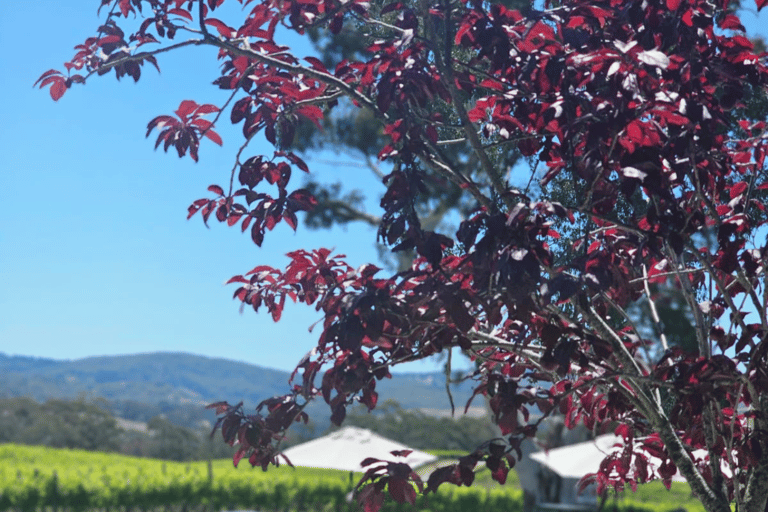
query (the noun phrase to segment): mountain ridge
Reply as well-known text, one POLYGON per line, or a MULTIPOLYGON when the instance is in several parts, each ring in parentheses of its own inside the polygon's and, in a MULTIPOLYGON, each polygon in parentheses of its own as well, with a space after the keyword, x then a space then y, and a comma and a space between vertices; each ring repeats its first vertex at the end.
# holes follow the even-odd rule
MULTIPOLYGON (((233 404, 243 400, 247 411, 266 398, 289 392, 289 372, 227 359, 196 355, 183 352, 153 352, 115 356, 93 356, 79 359, 59 360, 26 356, 10 356, 0 351, 0 397, 9 398, 27 396, 41 402, 49 399, 104 398, 115 413, 129 420, 146 420, 150 412, 142 413, 142 403, 170 417, 179 416, 178 409, 185 409, 185 419, 178 419, 177 424, 212 419, 213 414, 202 407, 215 401, 226 400, 233 404)), ((393 399, 406 409, 450 410, 443 372, 421 373, 399 373, 376 383, 381 400, 393 399)), ((472 394, 470 383, 451 387, 454 401, 460 410, 472 394)), ((307 411, 323 425, 330 412, 321 398, 310 405, 307 411)))

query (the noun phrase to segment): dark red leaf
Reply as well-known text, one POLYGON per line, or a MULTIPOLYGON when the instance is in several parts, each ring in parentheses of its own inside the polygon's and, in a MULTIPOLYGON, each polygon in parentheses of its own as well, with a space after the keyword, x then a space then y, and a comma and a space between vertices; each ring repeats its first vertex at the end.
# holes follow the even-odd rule
POLYGON ((445 304, 446 311, 458 328, 463 332, 467 332, 475 325, 475 319, 467 310, 460 297, 449 295, 443 297, 447 300, 445 304))
POLYGON ((207 18, 204 23, 215 28, 221 36, 229 38, 229 37, 233 37, 236 35, 236 31, 221 21, 215 18, 207 18))
POLYGON ((401 503, 408 503, 411 505, 415 505, 416 492, 413 486, 409 481, 395 478, 391 478, 388 483, 389 493, 396 502, 401 503))
POLYGON ((501 463, 496 470, 492 471, 492 478, 500 484, 505 484, 508 475, 509 469, 504 463, 501 463))
POLYGON ((168 14, 174 15, 185 18, 190 21, 193 21, 193 17, 190 13, 190 12, 184 9, 179 8, 175 8, 168 11, 168 14))
POLYGON ((262 227, 260 223, 255 222, 251 228, 251 238, 254 243, 259 247, 262 245, 264 237, 264 232, 262 227))
POLYGON ((745 29, 740 20, 736 15, 732 14, 728 14, 718 23, 722 29, 732 30, 745 31, 745 29))
POLYGON ((334 407, 332 412, 331 419, 332 423, 337 426, 341 426, 343 422, 346 415, 346 406, 342 403, 334 407))
POLYGON ((179 108, 175 112, 178 117, 183 119, 188 117, 197 107, 197 103, 191 100, 185 100, 181 102, 179 108))
POLYGON ((118 43, 123 40, 120 36, 116 35, 110 35, 102 38, 98 40, 97 45, 102 47, 106 45, 117 43, 118 43))
POLYGON ((340 12, 333 17, 331 22, 329 26, 329 30, 334 34, 339 34, 343 26, 343 14, 340 12))
POLYGON ((216 216, 218 221, 222 222, 226 220, 229 212, 227 206, 222 204, 216 210, 216 216))
POLYGON ((295 232, 297 228, 298 220, 294 212, 287 208, 283 213, 283 219, 295 232))
POLYGON ((303 59, 310 63, 311 67, 316 70, 326 74, 330 74, 323 62, 315 57, 306 57, 303 59))
POLYGON ((581 478, 582 479, 578 482, 577 493, 579 494, 583 493, 589 486, 595 483, 596 477, 596 473, 590 473, 581 478))
POLYGON ((458 475, 458 464, 453 464, 451 465, 445 466, 432 471, 428 479, 427 484, 426 493, 432 492, 436 492, 438 487, 443 483, 448 482, 457 485, 462 485, 458 475))
POLYGON ((458 467, 460 480, 463 485, 467 486, 471 486, 475 478, 475 474, 472 468, 460 464, 458 467))
POLYGON ((247 450, 246 450, 242 448, 238 450, 234 453, 233 459, 233 463, 234 467, 237 467, 240 461, 247 454, 247 450))
POLYGON ((58 101, 65 93, 67 88, 64 79, 60 79, 62 80, 57 80, 51 85, 50 92, 51 97, 54 101, 58 101))
POLYGON ((641 123, 638 121, 632 121, 627 127, 627 133, 631 140, 636 143, 641 143, 643 139, 643 132, 641 127, 641 123))
POLYGON ((218 145, 221 146, 223 145, 223 142, 220 136, 214 131, 210 129, 209 129, 204 132, 204 135, 218 145))
POLYGON ((197 115, 201 115, 219 112, 220 110, 216 105, 210 104, 204 104, 196 108, 195 113, 197 115))
POLYGON ((358 501, 363 507, 364 512, 378 512, 383 504, 384 496, 381 489, 377 489, 375 485, 372 484, 365 487, 358 495, 358 501))
MULTIPOLYGON (((320 129, 320 121, 323 117, 323 112, 321 108, 315 105, 307 105, 302 107, 299 111, 300 113, 309 119, 320 129)), ((291 136, 288 140, 292 140, 291 136)))
POLYGON ((731 199, 733 199, 742 194, 747 190, 748 186, 747 182, 743 181, 734 184, 729 190, 729 194, 731 199))
POLYGON ((161 129, 167 126, 173 127, 178 126, 179 123, 177 119, 171 116, 164 116, 157 116, 148 123, 146 137, 148 137, 151 132, 155 128, 161 129))
POLYGON ((62 73, 56 70, 52 69, 51 69, 41 75, 38 79, 33 85, 33 87, 37 85, 39 83, 46 78, 47 78, 54 75, 62 75, 62 73))

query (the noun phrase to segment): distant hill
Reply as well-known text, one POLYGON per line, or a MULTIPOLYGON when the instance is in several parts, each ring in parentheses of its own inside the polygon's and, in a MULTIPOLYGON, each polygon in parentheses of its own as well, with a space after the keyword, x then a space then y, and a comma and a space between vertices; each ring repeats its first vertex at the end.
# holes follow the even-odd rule
MULTIPOLYGON (((103 398, 117 415, 130 420, 145 421, 157 414, 164 414, 178 424, 190 425, 201 420, 213 420, 213 414, 202 407, 220 399, 236 403, 242 400, 248 409, 254 407, 264 398, 286 393, 290 373, 230 360, 180 353, 159 352, 134 355, 93 357, 75 360, 57 360, 0 354, 0 397, 9 398, 25 396, 41 401, 53 398, 103 398)), ((376 384, 381 399, 393 399, 407 409, 427 409, 439 412, 451 408, 445 390, 444 377, 440 372, 426 373, 399 374, 376 384)), ((451 390, 458 410, 462 408, 471 395, 471 385, 464 384, 451 390)), ((319 420, 324 420, 330 415, 324 403, 312 404, 310 415, 319 420)), ((326 421, 319 421, 318 427, 324 426, 326 421)))
POLYGON ((153 404, 162 402, 206 404, 219 399, 252 400, 259 396, 271 396, 285 389, 288 373, 223 359, 215 359, 183 353, 149 353, 134 355, 93 357, 76 360, 56 360, 0 355, 0 394, 16 396, 24 395, 39 399, 77 397, 80 393, 90 397, 103 397, 109 401, 130 400, 153 404))

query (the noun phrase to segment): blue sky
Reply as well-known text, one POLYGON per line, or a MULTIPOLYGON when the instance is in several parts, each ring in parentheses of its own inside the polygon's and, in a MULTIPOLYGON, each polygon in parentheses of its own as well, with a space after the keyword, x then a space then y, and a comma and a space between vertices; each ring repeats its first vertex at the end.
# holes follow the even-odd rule
MULTIPOLYGON (((236 129, 219 128, 225 146, 203 143, 198 163, 153 149, 154 139, 144 139, 147 122, 158 114, 170 114, 183 99, 222 104, 226 97, 209 84, 217 75, 218 67, 212 49, 197 49, 168 55, 160 59, 161 74, 147 67, 137 85, 127 77, 118 83, 111 74, 70 90, 58 103, 32 85, 41 73, 71 59, 73 46, 95 32, 99 0, 36 0, 34 2, 0 2, 0 91, 0 147, 3 156, 0 185, 0 352, 60 359, 157 351, 179 351, 238 360, 289 371, 312 346, 316 335, 307 330, 319 317, 310 307, 289 306, 281 322, 275 325, 267 314, 239 313, 238 304, 230 299, 234 288, 222 282, 259 264, 285 265, 285 252, 299 248, 329 247, 348 255, 351 265, 377 261, 374 230, 360 226, 330 232, 299 230, 297 235, 284 225, 269 233, 261 250, 237 230, 214 223, 207 230, 199 218, 186 221, 186 208, 193 200, 207 196, 207 185, 226 182, 239 141, 236 129)), ((352 166, 320 164, 311 167, 322 178, 375 187, 366 172, 352 166)), ((759 18, 748 12, 742 15, 749 35, 768 35, 767 8, 759 18)), ((436 363, 404 366, 403 371, 431 370, 440 366, 436 363)), ((319 155, 318 161, 338 160, 342 164, 345 157, 330 153, 319 155)), ((294 39, 296 52, 306 54, 310 52, 294 39)), ((253 150, 269 153, 266 143, 258 143, 253 150)))

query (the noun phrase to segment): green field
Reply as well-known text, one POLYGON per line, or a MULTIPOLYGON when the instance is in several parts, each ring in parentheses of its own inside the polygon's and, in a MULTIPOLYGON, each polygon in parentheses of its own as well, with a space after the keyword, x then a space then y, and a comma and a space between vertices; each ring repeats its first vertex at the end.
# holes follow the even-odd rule
MULTIPOLYGON (((0 446, 0 511, 147 511, 152 510, 181 511, 250 509, 264 511, 296 512, 301 511, 350 511, 359 509, 346 500, 351 487, 348 472, 283 466, 264 472, 252 468, 244 461, 236 470, 229 459, 206 462, 180 463, 138 458, 114 454, 5 444, 0 446)), ((509 512, 522 511, 522 492, 515 474, 511 472, 507 485, 501 486, 492 481, 488 470, 480 470, 473 488, 443 485, 437 494, 419 498, 416 510, 434 512, 461 512, 478 509, 509 512)), ((674 484, 670 492, 655 483, 643 486, 636 493, 609 500, 606 509, 627 512, 635 510, 664 511, 683 508, 689 512, 704 511, 697 501, 691 499, 686 484, 674 484)), ((414 508, 386 502, 384 512, 406 511, 414 508)))

